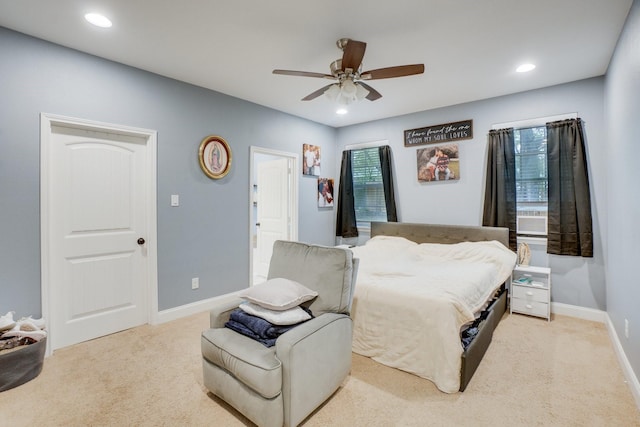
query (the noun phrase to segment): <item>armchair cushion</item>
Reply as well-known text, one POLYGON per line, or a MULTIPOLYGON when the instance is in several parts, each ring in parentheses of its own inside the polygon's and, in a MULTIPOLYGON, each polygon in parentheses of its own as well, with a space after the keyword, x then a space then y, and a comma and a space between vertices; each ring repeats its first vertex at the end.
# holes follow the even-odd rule
POLYGON ((259 342, 226 328, 208 329, 202 333, 201 342, 202 356, 208 361, 215 365, 225 369, 240 381, 265 398, 270 399, 276 397, 281 393, 282 379, 282 368, 280 360, 276 356, 275 347, 266 347, 259 342))

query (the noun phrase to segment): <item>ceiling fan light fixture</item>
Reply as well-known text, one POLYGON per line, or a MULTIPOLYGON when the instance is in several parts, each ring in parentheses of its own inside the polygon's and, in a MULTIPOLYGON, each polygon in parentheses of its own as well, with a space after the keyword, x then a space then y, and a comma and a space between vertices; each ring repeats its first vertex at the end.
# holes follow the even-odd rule
POLYGON ((363 99, 370 93, 367 89, 356 83, 351 79, 347 79, 339 83, 337 83, 330 86, 323 94, 333 102, 336 102, 341 105, 348 105, 363 99))
POLYGON ((350 79, 347 79, 342 82, 341 87, 341 95, 344 97, 348 98, 353 101, 357 100, 357 88, 354 82, 350 79))
POLYGON ((324 95, 332 101, 334 102, 337 101, 337 100, 341 93, 340 86, 337 82, 336 84, 332 84, 324 93, 324 95))

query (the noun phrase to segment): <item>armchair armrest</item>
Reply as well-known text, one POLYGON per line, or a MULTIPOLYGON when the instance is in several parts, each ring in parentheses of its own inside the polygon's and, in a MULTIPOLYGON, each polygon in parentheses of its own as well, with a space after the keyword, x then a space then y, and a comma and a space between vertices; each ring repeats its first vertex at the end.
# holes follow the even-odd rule
POLYGON ((276 355, 282 363, 283 372, 282 391, 284 399, 285 425, 297 425, 303 420, 319 405, 323 402, 340 386, 351 370, 352 320, 348 315, 337 313, 325 313, 298 326, 280 336, 276 342, 276 355))
POLYGON ((238 292, 224 295, 215 301, 210 311, 210 328, 222 328, 227 321, 229 320, 231 311, 237 308, 244 300, 236 295, 238 292))
POLYGON ((311 335, 326 327, 331 327, 331 324, 337 320, 346 318, 351 322, 350 317, 344 314, 336 313, 324 313, 297 326, 279 337, 276 342, 276 347, 278 356, 282 355, 286 357, 285 353, 290 351, 293 346, 307 339, 312 339, 311 335))

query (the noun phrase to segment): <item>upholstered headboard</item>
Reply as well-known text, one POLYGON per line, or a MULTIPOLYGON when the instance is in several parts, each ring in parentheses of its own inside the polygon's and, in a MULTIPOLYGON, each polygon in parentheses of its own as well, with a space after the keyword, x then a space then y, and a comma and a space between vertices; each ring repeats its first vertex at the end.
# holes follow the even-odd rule
POLYGON ((377 222, 371 222, 371 237, 379 235, 396 236, 403 237, 409 240, 419 243, 444 243, 449 244, 470 241, 484 241, 497 240, 509 248, 509 233, 508 228, 479 226, 464 226, 442 225, 409 223, 377 222))

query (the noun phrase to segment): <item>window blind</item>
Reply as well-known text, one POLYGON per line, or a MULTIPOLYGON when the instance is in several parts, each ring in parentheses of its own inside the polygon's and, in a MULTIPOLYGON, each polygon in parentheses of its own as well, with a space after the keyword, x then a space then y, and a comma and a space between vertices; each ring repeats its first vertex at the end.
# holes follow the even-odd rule
POLYGON ((352 150, 352 172, 354 191, 354 198, 356 217, 358 227, 368 227, 371 221, 386 221, 387 217, 381 168, 378 147, 352 150))

